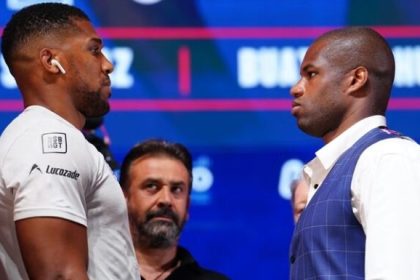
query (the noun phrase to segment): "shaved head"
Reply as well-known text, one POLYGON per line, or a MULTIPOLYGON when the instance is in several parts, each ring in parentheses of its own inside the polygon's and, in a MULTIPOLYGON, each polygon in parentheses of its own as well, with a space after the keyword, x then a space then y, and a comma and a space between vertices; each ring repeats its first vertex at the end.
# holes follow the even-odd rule
POLYGON ((322 137, 326 143, 330 141, 357 122, 370 116, 379 115, 385 115, 389 100, 393 83, 395 71, 395 64, 392 50, 384 38, 378 33, 372 29, 364 27, 347 27, 328 32, 322 35, 311 44, 306 53, 300 67, 301 79, 291 89, 291 93, 294 98, 292 110, 292 114, 296 117, 298 125, 304 132, 317 137, 322 137))
POLYGON ((375 111, 379 114, 384 114, 387 106, 391 91, 395 73, 395 66, 394 57, 391 48, 383 37, 377 32, 372 29, 364 27, 348 27, 331 31, 324 34, 315 41, 315 43, 320 43, 325 45, 322 51, 323 55, 331 62, 339 65, 343 73, 361 66, 367 68, 369 75, 369 79, 367 85, 369 92, 371 92, 376 100, 376 106, 375 111))

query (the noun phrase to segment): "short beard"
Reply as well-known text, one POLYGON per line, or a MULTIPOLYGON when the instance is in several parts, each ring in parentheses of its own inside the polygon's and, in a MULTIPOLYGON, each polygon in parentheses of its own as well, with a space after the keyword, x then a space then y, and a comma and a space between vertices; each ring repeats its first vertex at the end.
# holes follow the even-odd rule
POLYGON ((82 108, 82 114, 87 118, 92 118, 101 117, 108 113, 110 109, 110 105, 109 105, 108 101, 102 99, 99 92, 88 92, 90 93, 86 93, 83 97, 83 104, 81 110, 82 108))
POLYGON ((170 247, 176 244, 185 222, 185 218, 181 223, 179 216, 169 208, 165 207, 153 212, 148 212, 145 219, 145 223, 138 223, 137 228, 139 243, 148 248, 158 249, 162 249, 170 247), (171 219, 173 221, 159 220, 151 220, 156 217, 163 217, 171 219))
MULTIPOLYGON (((101 117, 105 115, 110 111, 110 107, 108 99, 103 99, 100 92, 100 88, 94 90, 90 88, 86 83, 82 83, 74 89, 74 93, 76 96, 76 106, 79 112, 87 118, 92 118, 101 117)), ((81 77, 77 77, 81 80, 84 81, 81 77)))

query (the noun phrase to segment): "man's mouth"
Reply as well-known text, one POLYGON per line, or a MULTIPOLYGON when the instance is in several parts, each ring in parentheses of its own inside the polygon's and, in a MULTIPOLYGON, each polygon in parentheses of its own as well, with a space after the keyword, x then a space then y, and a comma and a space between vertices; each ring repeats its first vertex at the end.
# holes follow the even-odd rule
POLYGON ((171 217, 165 216, 156 216, 151 219, 152 220, 165 220, 173 222, 173 219, 171 217))
POLYGON ((292 102, 292 107, 291 112, 294 116, 301 107, 301 104, 295 101, 292 102))
POLYGON ((106 78, 102 84, 104 86, 110 87, 111 85, 111 80, 108 78, 106 78))

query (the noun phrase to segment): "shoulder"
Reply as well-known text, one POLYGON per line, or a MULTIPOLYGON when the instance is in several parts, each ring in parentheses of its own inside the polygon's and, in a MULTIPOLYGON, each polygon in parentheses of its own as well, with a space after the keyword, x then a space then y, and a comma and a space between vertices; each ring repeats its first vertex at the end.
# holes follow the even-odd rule
POLYGON ((394 138, 390 138, 376 142, 365 150, 361 155, 361 159, 374 160, 380 160, 384 157, 396 157, 416 158, 420 158, 420 145, 413 140, 407 137, 396 137, 394 138))
POLYGON ((361 155, 356 165, 354 173, 354 179, 352 183, 353 190, 356 191, 355 185, 376 185, 382 180, 391 180, 391 177, 397 177, 401 179, 416 181, 416 180, 420 180, 420 173, 417 171, 420 170, 420 146, 414 141, 408 138, 396 137, 379 141, 368 147, 361 155))
POLYGON ((198 265, 194 265, 188 264, 190 265, 186 265, 182 266, 173 272, 173 273, 167 280, 189 279, 190 280, 226 280, 231 279, 226 276, 218 272, 203 268, 198 265))
POLYGON ((200 277, 196 279, 205 280, 225 280, 229 279, 228 277, 218 272, 207 269, 200 267, 200 271, 199 275, 200 277))
POLYGON ((76 128, 58 116, 44 108, 35 107, 25 111, 12 121, 3 133, 0 139, 0 166, 5 173, 3 175, 7 174, 11 177, 22 176, 16 170, 28 173, 34 164, 41 167, 45 170, 49 165, 67 170, 89 170, 94 168, 92 162, 99 162, 96 158, 95 150, 86 140, 81 132, 76 128))
POLYGON ((182 279, 199 280, 226 280, 230 278, 220 273, 200 266, 197 261, 195 261, 190 252, 184 248, 180 247, 178 249, 178 257, 181 262, 181 266, 173 272, 173 274, 167 279, 170 280, 182 279))
POLYGON ((35 143, 40 140, 46 140, 50 139, 50 136, 57 136, 76 139, 80 139, 83 138, 83 134, 76 128, 53 113, 44 108, 37 108, 31 108, 23 112, 10 123, 4 131, 2 135, 3 144, 5 142, 12 143, 22 141, 24 142, 35 143))

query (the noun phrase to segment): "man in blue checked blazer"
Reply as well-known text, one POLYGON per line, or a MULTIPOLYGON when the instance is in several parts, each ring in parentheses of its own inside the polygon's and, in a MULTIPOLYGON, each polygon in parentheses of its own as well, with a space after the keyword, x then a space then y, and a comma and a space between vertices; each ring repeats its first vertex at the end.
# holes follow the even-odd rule
POLYGON ((392 50, 384 38, 373 29, 362 27, 348 27, 330 31, 319 37, 309 48, 300 67, 301 79, 290 89, 293 97, 292 114, 296 117, 298 127, 309 135, 322 138, 326 145, 316 152, 316 157, 304 167, 304 176, 310 187, 307 206, 297 223, 290 247, 290 279, 420 279, 420 146, 412 140, 387 128, 385 115, 394 78, 395 64, 392 50))

